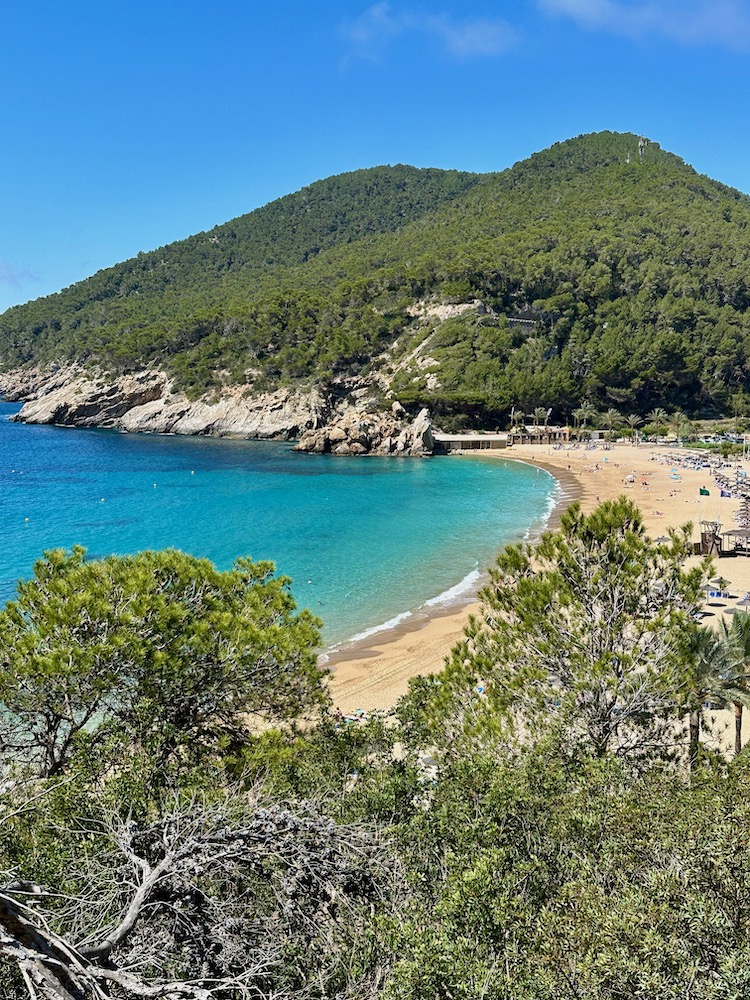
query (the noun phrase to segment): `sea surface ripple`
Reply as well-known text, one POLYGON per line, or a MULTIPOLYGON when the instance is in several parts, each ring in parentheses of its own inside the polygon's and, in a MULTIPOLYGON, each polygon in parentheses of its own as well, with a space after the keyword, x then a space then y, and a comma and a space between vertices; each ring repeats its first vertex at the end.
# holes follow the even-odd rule
POLYGON ((351 459, 295 454, 289 444, 148 435, 128 435, 110 431, 24 425, 7 422, 19 405, 0 401, 0 601, 13 598, 18 579, 31 576, 34 561, 47 549, 82 544, 92 557, 173 546, 227 568, 240 556, 273 560, 280 572, 293 578, 292 590, 299 605, 308 607, 323 619, 325 644, 329 646, 373 632, 419 608, 432 608, 459 600, 469 592, 502 546, 542 526, 551 508, 557 485, 550 475, 530 466, 495 458, 351 459))

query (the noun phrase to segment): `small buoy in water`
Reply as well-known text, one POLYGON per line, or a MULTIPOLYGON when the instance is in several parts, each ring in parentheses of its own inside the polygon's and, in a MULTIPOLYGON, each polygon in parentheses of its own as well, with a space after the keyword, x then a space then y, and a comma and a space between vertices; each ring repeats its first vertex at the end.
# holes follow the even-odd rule
POLYGON ((101 498, 100 502, 103 502, 101 503, 105 502, 105 498, 101 498))
POLYGON ((191 469, 191 475, 194 475, 195 474, 193 469, 192 471, 191 469))
POLYGON ((157 488, 157 484, 155 482, 153 485, 153 488, 157 488))
POLYGON ((25 519, 25 522, 29 522, 29 518, 27 516, 25 519))

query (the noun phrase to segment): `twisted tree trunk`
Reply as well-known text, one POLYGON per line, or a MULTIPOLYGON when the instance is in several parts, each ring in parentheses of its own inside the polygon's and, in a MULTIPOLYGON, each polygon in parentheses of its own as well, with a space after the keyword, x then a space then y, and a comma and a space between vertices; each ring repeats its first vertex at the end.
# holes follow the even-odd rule
POLYGON ((0 955, 16 961, 30 990, 39 989, 62 1000, 86 1000, 93 995, 86 987, 86 962, 60 939, 50 932, 35 925, 26 914, 25 909, 6 894, 0 894, 0 955))

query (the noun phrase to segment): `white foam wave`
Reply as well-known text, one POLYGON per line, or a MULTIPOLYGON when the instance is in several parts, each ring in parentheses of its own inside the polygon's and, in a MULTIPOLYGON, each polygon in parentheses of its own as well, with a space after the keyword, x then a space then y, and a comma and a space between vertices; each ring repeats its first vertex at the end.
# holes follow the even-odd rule
POLYGON ((547 501, 546 508, 544 513, 537 524, 530 526, 525 533, 524 537, 524 541, 537 540, 543 532, 547 530, 552 515, 556 507, 565 501, 566 495, 565 491, 562 485, 558 480, 554 480, 555 485, 547 501))
MULTIPOLYGON (((461 581, 435 597, 429 599, 417 608, 417 617, 421 617, 419 612, 428 609, 447 607, 457 602, 462 598, 477 592, 479 583, 484 579, 476 565, 461 581)), ((370 627, 339 643, 328 649, 319 659, 320 664, 328 661, 330 654, 336 653, 354 644, 360 643, 378 634, 392 630, 415 615, 412 611, 405 611, 376 626, 370 627)), ((565 498, 566 494, 560 482, 546 470, 540 470, 550 476, 555 485, 547 501, 546 508, 539 521, 528 529, 524 536, 524 540, 529 540, 532 536, 537 539, 547 527, 554 510, 565 498)))
POLYGON ((346 644, 360 642, 382 632, 391 630, 404 621, 413 616, 411 611, 406 611, 397 615, 383 623, 365 630, 351 637, 346 644))
POLYGON ((459 598, 475 589, 476 585, 480 578, 480 572, 476 567, 465 577, 458 583, 435 597, 425 601, 422 607, 433 607, 449 605, 453 603, 459 598))

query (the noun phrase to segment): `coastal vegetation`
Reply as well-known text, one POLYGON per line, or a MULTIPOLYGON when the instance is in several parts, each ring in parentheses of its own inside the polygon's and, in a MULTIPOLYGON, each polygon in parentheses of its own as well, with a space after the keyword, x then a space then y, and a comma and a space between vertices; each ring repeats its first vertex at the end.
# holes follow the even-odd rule
POLYGON ((747 615, 710 634, 697 621, 698 595, 711 563, 685 569, 689 532, 671 529, 666 540, 650 541, 635 505, 623 497, 584 515, 575 504, 537 546, 514 544, 501 554, 481 595, 482 609, 438 675, 415 679, 393 712, 355 722, 331 712, 323 674, 314 663, 318 623, 292 606, 285 583, 268 564, 240 563, 226 575, 177 553, 146 553, 126 559, 87 560, 82 551, 48 553, 0 616, 4 652, 0 682, 0 989, 7 998, 235 1000, 252 998, 602 1000, 629 998, 727 1000, 750 992, 750 858, 745 847, 750 808, 747 749, 730 756, 715 742, 714 707, 750 705, 747 615))
POLYGON ((152 366, 164 369, 192 396, 216 393, 235 383, 254 393, 273 386, 318 384, 344 394, 356 379, 384 398, 396 398, 412 411, 427 405, 438 422, 507 423, 512 410, 552 409, 554 421, 567 421, 587 405, 602 414, 683 413, 687 419, 736 415, 735 398, 749 389, 750 200, 744 195, 702 175, 652 141, 639 156, 638 136, 603 132, 561 142, 501 172, 481 175, 406 167, 379 167, 330 178, 207 232, 136 257, 51 296, 8 310, 0 319, 0 358, 7 369, 72 361, 114 373, 152 366))

